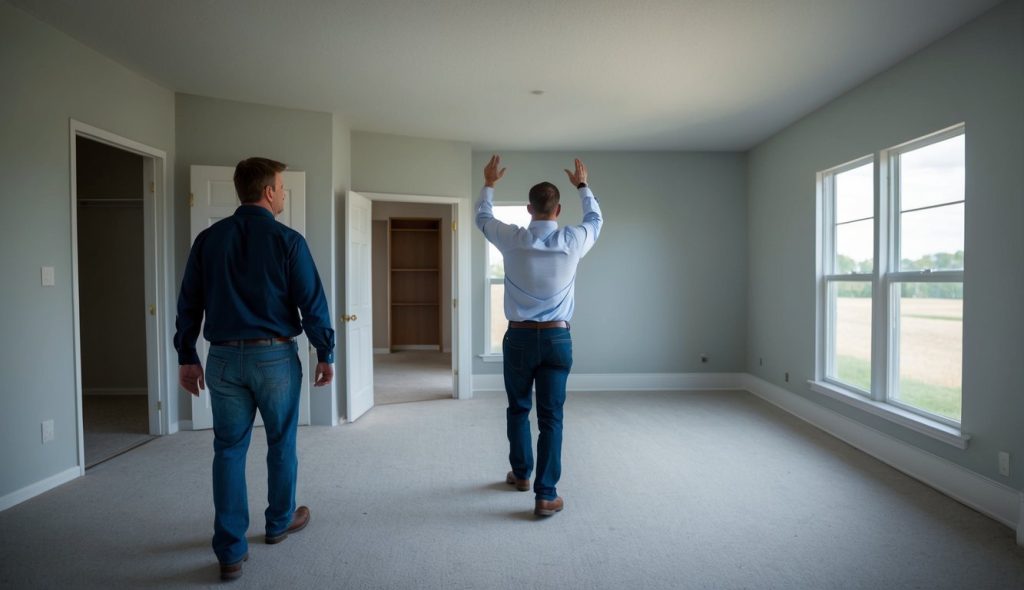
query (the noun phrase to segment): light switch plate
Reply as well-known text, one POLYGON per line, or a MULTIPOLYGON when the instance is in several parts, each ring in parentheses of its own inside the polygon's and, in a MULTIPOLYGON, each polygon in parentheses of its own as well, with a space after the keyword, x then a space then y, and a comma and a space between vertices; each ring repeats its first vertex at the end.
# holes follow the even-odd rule
POLYGON ((43 266, 41 270, 41 274, 42 286, 55 286, 55 276, 54 267, 43 266))

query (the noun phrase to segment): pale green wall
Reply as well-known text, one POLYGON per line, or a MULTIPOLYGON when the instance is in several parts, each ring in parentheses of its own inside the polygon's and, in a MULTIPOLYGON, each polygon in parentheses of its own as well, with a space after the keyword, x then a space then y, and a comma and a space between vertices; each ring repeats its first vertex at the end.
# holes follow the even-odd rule
MULTIPOLYGON (((189 214, 188 210, 189 172, 190 165, 213 165, 234 167, 242 158, 253 156, 264 156, 287 163, 290 170, 306 172, 306 237, 329 301, 334 298, 331 278, 333 245, 335 188, 339 181, 335 176, 339 166, 333 159, 335 121, 332 114, 281 108, 181 94, 175 96, 176 108, 176 132, 178 160, 175 173, 177 189, 175 203, 176 219, 186 220, 176 226, 176 248, 178 264, 176 270, 176 288, 180 286, 180 280, 190 243, 189 214)), ((187 393, 179 392, 181 417, 191 416, 191 406, 187 393)), ((322 402, 319 398, 331 395, 319 388, 311 391, 311 404, 322 402)))
MULTIPOLYGON (((747 246, 745 231, 745 158, 736 153, 610 152, 588 153, 502 152, 502 164, 508 171, 496 187, 495 201, 527 202, 528 189, 539 181, 555 182, 561 192, 563 208, 560 224, 580 224, 582 213, 577 192, 571 185, 562 169, 571 168, 574 157, 580 157, 590 170, 591 186, 601 205, 605 223, 596 246, 581 262, 577 272, 574 322, 574 373, 672 373, 741 371, 744 365, 747 246), (700 364, 699 354, 708 352, 710 363, 700 364)), ((474 226, 473 249, 473 354, 483 352, 484 238, 474 226)), ((482 171, 491 153, 474 153, 473 166, 474 201, 482 183, 482 171)), ((475 357, 474 374, 501 373, 501 363, 484 363, 475 357)))
POLYGON ((78 458, 75 406, 72 291, 69 118, 74 119, 165 151, 168 156, 168 176, 174 161, 174 95, 4 2, 0 2, 0 76, 5 90, 0 94, 0 172, 4 180, 0 233, 5 247, 0 248, 0 334, 18 343, 5 345, 0 360, 0 417, 0 497, 76 466, 78 458), (55 421, 55 441, 42 445, 39 425, 50 418, 55 421), (55 266, 56 287, 40 287, 41 266, 55 266))
POLYGON ((1024 488, 1024 391, 1024 314, 1021 310, 1021 295, 1024 291, 1024 51, 1024 10, 1020 1, 1006 3, 796 123, 751 152, 749 162, 749 192, 750 278, 747 371, 876 429, 1013 487, 1024 488), (805 382, 814 376, 815 266, 815 173, 827 168, 961 122, 966 122, 966 201, 963 403, 963 429, 974 438, 964 452, 811 392, 805 382), (1010 451, 1013 459, 1011 479, 997 473, 997 451, 1010 451), (783 383, 784 371, 791 373, 791 383, 783 383), (760 356, 766 359, 766 366, 758 366, 760 356))
POLYGON ((470 198, 470 173, 471 151, 469 143, 352 131, 352 189, 356 191, 470 198))

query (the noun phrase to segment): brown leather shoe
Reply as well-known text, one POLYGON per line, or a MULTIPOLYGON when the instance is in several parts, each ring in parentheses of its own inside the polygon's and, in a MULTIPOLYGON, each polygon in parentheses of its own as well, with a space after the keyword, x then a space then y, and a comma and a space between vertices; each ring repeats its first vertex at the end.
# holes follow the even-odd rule
POLYGON ((547 500, 537 499, 535 503, 535 509, 534 514, 538 516, 551 516, 558 512, 562 511, 565 503, 561 497, 557 497, 553 500, 547 500))
POLYGON ((286 539, 289 535, 300 531, 306 527, 310 519, 310 512, 307 506, 301 506, 296 509, 291 523, 287 529, 278 535, 270 536, 265 536, 265 544, 276 544, 281 542, 286 539))
POLYGON ((517 490, 525 492, 530 490, 530 483, 528 479, 519 479, 515 477, 514 472, 508 471, 506 478, 506 484, 514 485, 517 490))
POLYGON ((242 574, 242 568, 243 562, 248 560, 249 554, 248 553, 240 560, 232 564, 228 564, 220 563, 220 575, 221 579, 226 581, 240 578, 242 574))

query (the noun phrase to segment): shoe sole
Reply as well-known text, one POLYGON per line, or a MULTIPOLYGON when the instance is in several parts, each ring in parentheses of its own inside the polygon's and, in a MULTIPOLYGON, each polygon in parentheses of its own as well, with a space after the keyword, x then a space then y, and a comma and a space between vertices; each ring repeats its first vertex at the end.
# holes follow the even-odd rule
POLYGON ((311 515, 301 526, 295 529, 274 537, 265 537, 265 544, 277 544, 287 539, 290 534, 294 534, 303 530, 309 523, 311 519, 311 515))
POLYGON ((544 509, 536 508, 534 512, 535 516, 542 516, 546 517, 548 516, 552 516, 558 512, 562 511, 563 508, 553 509, 544 509))
POLYGON ((525 492, 530 490, 530 486, 528 482, 524 487, 518 484, 513 480, 506 479, 506 483, 515 487, 516 491, 525 492))

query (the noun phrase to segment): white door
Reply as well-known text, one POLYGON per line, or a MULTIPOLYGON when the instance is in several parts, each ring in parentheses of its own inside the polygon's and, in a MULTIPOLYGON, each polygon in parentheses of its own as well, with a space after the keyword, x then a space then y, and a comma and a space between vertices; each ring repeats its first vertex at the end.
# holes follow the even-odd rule
POLYGON ((371 278, 371 200, 351 191, 346 194, 346 227, 345 304, 342 318, 345 325, 346 359, 346 421, 353 422, 374 406, 371 278))
MULTIPOLYGON (((239 205, 233 182, 234 167, 192 165, 191 170, 191 241, 193 242, 199 233, 217 221, 230 216, 239 205)), ((284 171, 283 176, 284 186, 287 194, 285 209, 276 219, 304 235, 305 227, 305 172, 284 171)), ((309 403, 311 376, 308 339, 301 333, 296 339, 303 376, 301 388, 299 423, 306 426, 310 422, 309 403)), ((192 397, 192 426, 194 430, 213 428, 213 420, 208 389, 200 391, 199 397, 192 397)), ((205 366, 209 345, 201 333, 197 343, 197 351, 205 366)), ((262 425, 262 420, 257 412, 256 425, 262 425)))

